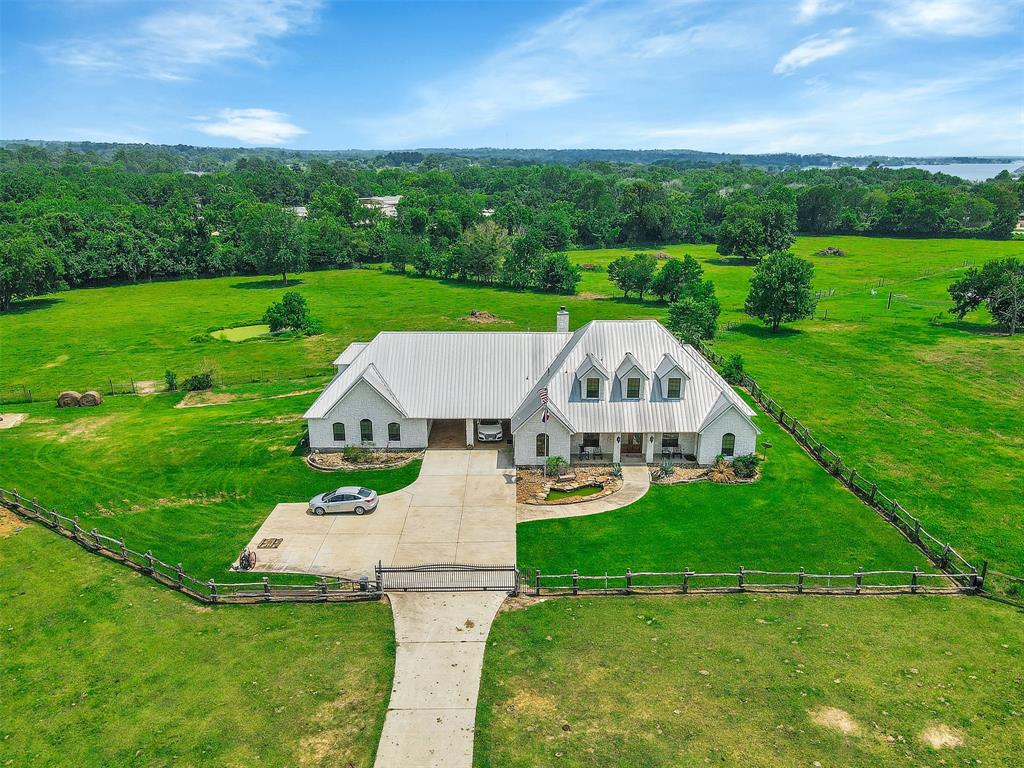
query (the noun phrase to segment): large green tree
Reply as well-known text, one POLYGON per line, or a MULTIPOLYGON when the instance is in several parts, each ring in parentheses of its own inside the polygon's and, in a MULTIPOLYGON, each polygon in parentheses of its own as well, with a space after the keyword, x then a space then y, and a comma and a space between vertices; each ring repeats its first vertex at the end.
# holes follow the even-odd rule
POLYGON ((655 257, 649 254, 637 253, 630 256, 622 256, 614 260, 608 267, 608 277, 623 293, 624 298, 628 298, 630 293, 636 293, 641 300, 646 292, 650 290, 653 283, 657 263, 655 257))
POLYGON ((698 281, 687 286, 677 301, 670 306, 667 326, 671 332, 684 341, 695 345, 713 339, 717 331, 717 323, 721 310, 720 303, 716 297, 714 287, 711 281, 698 281))
POLYGON ((273 204, 254 203, 243 206, 239 213, 238 228, 243 248, 251 265, 261 274, 281 274, 283 285, 287 285, 287 276, 289 272, 301 271, 306 265, 306 248, 299 231, 298 217, 290 211, 273 204))
POLYGON ((968 313, 985 303, 992 317, 1013 335, 1022 321, 1020 297, 1024 280, 1024 261, 1013 257, 989 261, 982 268, 973 267, 960 279, 949 286, 948 291, 955 304, 949 311, 961 319, 968 313))
POLYGON ((760 319, 776 333, 781 323, 794 321, 813 316, 817 301, 812 291, 813 265, 789 252, 770 253, 755 269, 750 281, 750 289, 745 301, 744 311, 749 315, 760 319))
POLYGON ((700 281, 703 275, 703 269, 698 261, 690 254, 685 254, 682 260, 674 258, 667 259, 653 280, 651 289, 654 294, 664 301, 673 302, 679 299, 680 295, 689 287, 700 281))
POLYGON ((33 235, 6 226, 0 229, 0 311, 10 311, 13 300, 48 292, 62 287, 61 277, 63 268, 60 258, 49 248, 33 235))

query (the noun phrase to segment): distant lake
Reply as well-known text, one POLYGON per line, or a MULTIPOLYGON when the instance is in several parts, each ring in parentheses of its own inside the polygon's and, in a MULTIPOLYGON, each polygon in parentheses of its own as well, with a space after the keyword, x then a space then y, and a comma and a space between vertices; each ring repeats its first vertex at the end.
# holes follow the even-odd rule
POLYGON ((903 166, 888 166, 886 167, 901 168, 912 167, 935 173, 943 173, 960 177, 972 181, 983 181, 991 178, 1005 170, 1012 172, 1024 165, 1024 160, 1019 160, 1009 164, 997 163, 968 163, 937 165, 930 165, 918 164, 903 166))

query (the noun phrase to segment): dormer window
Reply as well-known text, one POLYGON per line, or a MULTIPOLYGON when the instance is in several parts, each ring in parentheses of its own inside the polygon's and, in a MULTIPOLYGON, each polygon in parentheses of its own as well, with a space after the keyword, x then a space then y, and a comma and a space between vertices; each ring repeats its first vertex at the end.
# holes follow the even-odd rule
POLYGON ((629 399, 639 399, 641 394, 641 378, 637 377, 627 377, 626 397, 629 399))
POLYGON ((666 395, 668 399, 680 399, 682 390, 682 379, 678 377, 669 377, 667 380, 667 393, 666 395))
POLYGON ((588 377, 585 381, 585 388, 586 386, 585 395, 586 399, 600 399, 600 378, 596 377, 588 377))

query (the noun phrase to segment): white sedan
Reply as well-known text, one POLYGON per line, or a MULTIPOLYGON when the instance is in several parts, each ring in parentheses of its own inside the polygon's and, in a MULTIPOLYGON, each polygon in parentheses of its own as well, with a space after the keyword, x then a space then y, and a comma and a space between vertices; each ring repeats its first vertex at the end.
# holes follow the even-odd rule
POLYGON ((479 420, 477 427, 477 439, 483 442, 495 442, 503 440, 504 438, 501 422, 496 420, 479 420))

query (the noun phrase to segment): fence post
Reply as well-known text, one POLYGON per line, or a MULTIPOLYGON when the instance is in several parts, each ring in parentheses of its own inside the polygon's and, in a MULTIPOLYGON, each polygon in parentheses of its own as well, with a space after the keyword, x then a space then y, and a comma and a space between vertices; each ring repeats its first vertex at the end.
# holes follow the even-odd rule
POLYGON ((894 499, 892 502, 892 507, 889 514, 889 522, 892 523, 896 517, 897 503, 894 499))
POLYGON ((625 577, 626 589, 626 593, 632 593, 632 572, 631 568, 627 568, 625 577))
POLYGON ((915 565, 912 573, 911 588, 911 592, 916 594, 918 587, 918 575, 919 571, 917 566, 915 565))
POLYGON ((940 568, 944 570, 948 567, 949 553, 951 548, 948 542, 945 546, 941 557, 940 568))
POLYGON ((58 532, 63 529, 62 523, 60 521, 60 517, 54 507, 50 510, 53 523, 58 532))
POLYGON ((183 588, 184 584, 184 572, 182 564, 178 563, 175 567, 178 589, 183 588))
POLYGON ((100 535, 98 529, 94 527, 90 532, 97 548, 101 548, 102 546, 100 540, 100 535))
POLYGON ((861 590, 863 575, 863 568, 859 567, 856 573, 855 594, 860 594, 861 590))
MULTIPOLYGON (((319 586, 321 597, 326 601, 327 598, 328 588, 326 577, 321 576, 319 586)), ((269 586, 266 587, 268 597, 265 599, 269 599, 269 586)), ((268 579, 264 578, 265 585, 268 579)))
POLYGON ((73 529, 73 536, 75 540, 80 540, 80 536, 81 530, 79 523, 79 519, 76 515, 72 520, 73 529))
POLYGON ((216 582, 211 578, 207 583, 210 594, 211 602, 216 603, 218 599, 217 588, 216 582))
POLYGON ((872 486, 869 498, 869 503, 874 503, 876 498, 877 490, 877 484, 872 483, 872 486))
POLYGON ((987 560, 983 560, 981 573, 977 578, 975 587, 977 592, 983 589, 985 579, 987 574, 988 562, 987 560))
POLYGON ((851 469, 850 475, 847 484, 856 491, 854 484, 856 478, 858 473, 857 473, 856 469, 851 469))
POLYGON ((744 590, 744 572, 745 570, 743 566, 740 566, 738 573, 738 586, 741 592, 744 590))
POLYGON ((132 392, 133 394, 137 394, 134 378, 130 376, 130 380, 132 392))
POLYGON ((128 561, 128 556, 126 544, 123 537, 119 542, 121 557, 123 561, 128 561))
POLYGON ((920 536, 921 525, 919 519, 915 519, 914 531, 913 536, 913 540, 916 544, 921 542, 920 536))
POLYGON ((154 555, 153 557, 151 550, 146 550, 148 551, 144 555, 147 561, 147 568, 150 575, 154 574, 155 572, 154 555))
POLYGON ((683 594, 688 593, 689 587, 689 580, 690 572, 688 568, 686 568, 683 573, 683 577, 682 590, 683 594))
POLYGON ((535 596, 540 596, 541 590, 541 573, 540 569, 536 569, 535 573, 534 592, 535 596))
POLYGON ((579 577, 578 570, 574 569, 572 573, 572 593, 574 596, 579 594, 579 577))
POLYGON ((33 497, 32 502, 32 510, 35 517, 39 518, 39 506, 38 502, 37 497, 33 497))
POLYGON ((798 581, 798 593, 803 593, 804 589, 805 572, 805 568, 801 567, 799 572, 798 581))
POLYGON ((265 576, 261 578, 263 586, 263 594, 265 602, 271 600, 271 594, 269 582, 269 578, 265 576))
POLYGON ((114 387, 111 378, 108 378, 108 382, 111 396, 115 395, 114 394, 114 387))

